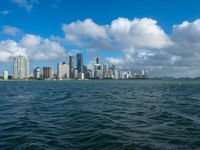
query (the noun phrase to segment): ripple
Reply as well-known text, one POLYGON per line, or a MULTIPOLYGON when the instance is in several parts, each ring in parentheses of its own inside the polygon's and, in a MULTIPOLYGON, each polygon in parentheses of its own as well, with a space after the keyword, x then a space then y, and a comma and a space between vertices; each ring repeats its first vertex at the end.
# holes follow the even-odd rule
POLYGON ((0 86, 2 90, 0 94, 0 149, 67 149, 98 149, 119 150, 123 149, 127 150, 138 149, 199 149, 200 145, 200 112, 199 108, 200 104, 200 81, 195 80, 179 81, 172 81, 142 80, 140 81, 38 81, 20 82, 16 81, 10 82, 3 82, 0 86))

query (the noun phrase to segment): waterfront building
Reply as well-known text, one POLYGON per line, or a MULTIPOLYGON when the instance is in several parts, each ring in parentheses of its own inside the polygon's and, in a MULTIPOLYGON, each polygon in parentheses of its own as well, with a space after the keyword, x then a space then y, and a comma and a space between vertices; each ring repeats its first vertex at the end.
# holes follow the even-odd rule
POLYGON ((148 79, 148 74, 143 70, 142 69, 139 73, 139 74, 136 75, 135 78, 140 79, 148 79))
POLYGON ((113 77, 114 79, 118 79, 119 77, 119 72, 116 66, 114 64, 112 67, 113 73, 113 77))
POLYGON ((73 78, 74 64, 74 57, 73 56, 69 56, 69 77, 72 78, 73 78))
POLYGON ((40 70, 40 68, 38 67, 36 67, 33 72, 34 76, 35 79, 39 79, 40 77, 40 73, 41 75, 40 70))
POLYGON ((74 69, 73 76, 74 79, 78 79, 78 70, 76 69, 74 69))
POLYGON ((114 77, 112 68, 109 68, 108 71, 108 79, 113 79, 113 77, 114 77))
POLYGON ((95 78, 98 79, 102 79, 103 77, 103 66, 100 64, 95 64, 94 75, 95 78))
POLYGON ((132 78, 132 74, 131 71, 120 71, 120 77, 118 78, 125 79, 131 79, 132 78))
POLYGON ((54 77, 53 67, 43 67, 43 78, 45 79, 52 80, 54 77))
POLYGON ((93 80, 95 76, 94 73, 95 75, 94 69, 90 70, 92 71, 91 73, 91 77, 93 80))
POLYGON ((19 55, 21 56, 15 56, 13 60, 13 77, 17 79, 19 78, 20 79, 28 78, 29 76, 29 61, 27 57, 23 56, 19 55))
POLYGON ((84 72, 83 69, 83 54, 79 53, 76 55, 76 68, 78 71, 78 73, 83 73, 84 72))
POLYGON ((81 80, 85 79, 84 73, 79 73, 78 75, 78 79, 82 79, 81 80))
POLYGON ((70 77, 70 72, 69 65, 64 62, 62 63, 58 63, 57 68, 57 76, 59 80, 66 79, 70 77))
POLYGON ((103 77, 103 64, 102 66, 99 62, 99 58, 97 56, 96 60, 96 64, 94 66, 94 78, 98 79, 102 79, 103 77))
POLYGON ((85 78, 88 79, 92 79, 93 78, 92 75, 92 70, 90 69, 88 69, 85 75, 85 78))
POLYGON ((3 78, 4 80, 8 80, 8 71, 4 70, 6 71, 3 71, 3 78))
POLYGON ((109 68, 108 64, 104 64, 103 67, 103 78, 106 79, 108 78, 108 72, 109 68))

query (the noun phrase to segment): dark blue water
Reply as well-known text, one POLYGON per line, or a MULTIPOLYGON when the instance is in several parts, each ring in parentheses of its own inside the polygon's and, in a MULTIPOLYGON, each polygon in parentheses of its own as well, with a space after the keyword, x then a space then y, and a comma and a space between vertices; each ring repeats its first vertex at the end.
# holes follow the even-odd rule
POLYGON ((93 149, 97 150, 102 149, 108 150, 139 149, 181 149, 200 149, 200 81, 195 80, 185 81, 168 81, 147 80, 143 81, 22 81, 0 82, 0 150, 11 149, 21 150, 25 149, 29 150, 34 149, 69 149, 82 150, 93 149))

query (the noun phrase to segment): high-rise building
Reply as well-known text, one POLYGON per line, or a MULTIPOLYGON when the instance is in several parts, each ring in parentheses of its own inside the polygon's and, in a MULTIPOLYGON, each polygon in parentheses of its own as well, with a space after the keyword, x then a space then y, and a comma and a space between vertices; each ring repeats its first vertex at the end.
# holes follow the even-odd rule
POLYGON ((78 79, 78 71, 79 70, 75 69, 73 71, 73 77, 74 79, 78 79))
POLYGON ((92 70, 91 69, 87 69, 87 71, 85 75, 86 80, 87 79, 89 79, 93 78, 92 75, 92 70))
POLYGON ((119 77, 119 72, 116 66, 114 65, 112 66, 113 72, 113 77, 114 79, 118 79, 119 77))
POLYGON ((29 61, 27 57, 23 56, 19 55, 21 56, 18 56, 14 57, 13 62, 13 77, 16 78, 22 79, 30 77, 29 76, 29 61))
POLYGON ((8 80, 8 71, 4 71, 3 74, 3 78, 4 80, 8 80))
POLYGON ((100 64, 95 64, 94 75, 95 78, 98 79, 102 79, 103 77, 103 66, 100 64))
POLYGON ((52 80, 54 78, 53 67, 43 67, 43 77, 44 79, 48 79, 52 80))
POLYGON ((40 68, 38 67, 36 67, 33 72, 34 73, 34 77, 35 79, 39 79, 40 77, 40 68))
POLYGON ((64 79, 65 79, 69 78, 70 74, 70 72, 69 65, 64 62, 62 63, 58 63, 57 70, 57 75, 59 80, 64 79))
POLYGON ((73 56, 69 56, 69 77, 72 78, 73 78, 73 74, 74 66, 74 57, 73 56))
POLYGON ((81 80, 85 79, 85 77, 84 73, 79 73, 78 75, 78 79, 82 79, 81 80))
POLYGON ((97 56, 96 60, 96 64, 99 64, 99 58, 97 56))
POLYGON ((78 71, 78 73, 83 73, 83 54, 79 53, 76 55, 76 67, 78 68, 76 68, 78 71))
POLYGON ((110 68, 108 70, 108 77, 109 79, 113 79, 114 75, 113 74, 113 70, 114 69, 110 68))
POLYGON ((94 67, 94 77, 97 79, 102 79, 103 77, 103 67, 99 62, 99 58, 96 58, 96 63, 94 67))
POLYGON ((108 72, 109 68, 108 64, 104 64, 103 67, 103 77, 104 79, 108 78, 108 72))

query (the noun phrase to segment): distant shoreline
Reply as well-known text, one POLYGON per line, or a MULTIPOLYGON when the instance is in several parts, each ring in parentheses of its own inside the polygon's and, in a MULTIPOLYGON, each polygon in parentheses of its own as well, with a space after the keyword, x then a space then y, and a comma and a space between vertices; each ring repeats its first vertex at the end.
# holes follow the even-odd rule
POLYGON ((135 81, 150 80, 164 80, 162 81, 166 80, 170 81, 177 80, 200 80, 200 78, 150 78, 146 79, 76 79, 60 80, 30 80, 32 79, 28 80, 0 80, 0 82, 7 82, 22 81, 61 81, 59 82, 66 81, 135 81))

